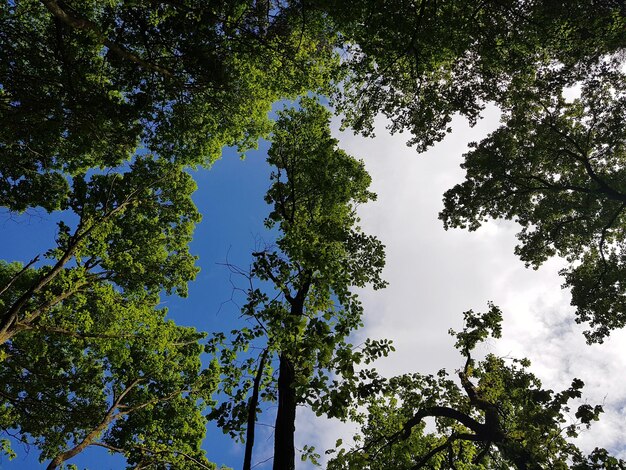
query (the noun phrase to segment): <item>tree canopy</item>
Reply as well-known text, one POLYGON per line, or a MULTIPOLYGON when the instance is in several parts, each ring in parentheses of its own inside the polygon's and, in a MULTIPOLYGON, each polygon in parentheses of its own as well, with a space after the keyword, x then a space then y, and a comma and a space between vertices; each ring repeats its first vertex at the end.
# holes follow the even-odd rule
POLYGON ((49 460, 48 469, 58 468, 89 446, 99 446, 124 456, 131 467, 152 466, 159 468, 215 468, 207 460, 200 446, 205 434, 205 419, 201 410, 210 404, 211 395, 217 384, 217 371, 213 368, 202 370, 198 340, 203 336, 191 328, 180 327, 164 319, 164 311, 155 310, 152 305, 134 305, 109 290, 107 300, 86 303, 77 313, 88 310, 94 323, 91 328, 72 333, 49 325, 22 333, 14 338, 4 349, 0 372, 3 384, 0 426, 5 433, 21 443, 35 446, 40 450, 39 461, 49 460))
POLYGON ((224 146, 237 146, 243 153, 271 129, 268 111, 277 99, 327 87, 337 60, 327 29, 319 16, 309 15, 304 25, 299 5, 239 2, 64 2, 36 1, 2 2, 0 18, 0 204, 13 213, 40 208, 62 212, 56 244, 43 256, 36 254, 30 262, 3 263, 1 334, 4 384, 2 430, 36 446, 55 468, 88 445, 101 445, 126 456, 130 465, 196 466, 208 464, 199 447, 205 432, 201 411, 209 402, 215 370, 200 371, 198 339, 203 335, 167 322, 158 306, 160 293, 186 295, 188 283, 198 272, 188 246, 199 215, 190 197, 196 186, 187 170, 197 165, 209 165, 219 157, 224 146), (50 397, 45 405, 32 402, 50 397))
POLYGON ((601 63, 605 57, 623 51, 625 44, 623 2, 609 0, 593 1, 541 1, 498 0, 469 3, 461 0, 437 1, 422 0, 414 2, 399 0, 382 2, 360 1, 322 3, 344 38, 348 53, 344 61, 347 77, 343 87, 336 94, 336 101, 348 125, 366 134, 372 134, 374 117, 380 112, 390 119, 392 132, 407 130, 412 134, 411 144, 421 151, 439 141, 450 131, 449 123, 457 112, 475 123, 486 103, 493 102, 506 108, 525 98, 525 93, 536 86, 543 76, 557 70, 560 78, 542 91, 549 94, 571 85, 585 76, 587 66, 601 63))
MULTIPOLYGON (((256 253, 249 280, 270 282, 270 290, 262 289, 251 283, 243 313, 255 326, 238 349, 246 348, 250 339, 262 353, 255 372, 251 369, 251 379, 242 384, 227 377, 225 390, 233 399, 222 404, 213 414, 225 431, 237 434, 244 425, 248 427, 246 439, 251 452, 251 428, 255 426, 259 389, 263 385, 263 398, 278 401, 275 430, 273 469, 295 469, 295 451, 294 442, 296 411, 298 405, 309 405, 316 413, 334 417, 345 417, 350 396, 349 385, 356 382, 355 365, 365 359, 388 353, 387 342, 369 344, 364 352, 355 352, 348 340, 349 335, 362 324, 363 308, 351 288, 371 284, 377 289, 385 286, 380 276, 384 263, 383 245, 374 237, 364 234, 357 225, 356 205, 376 198, 368 189, 371 180, 362 163, 337 148, 337 141, 330 136, 330 113, 312 98, 302 98, 297 107, 280 112, 272 134, 268 160, 273 170, 266 200, 273 208, 266 221, 267 228, 278 227, 276 244, 256 253), (272 370, 264 366, 277 361, 278 375, 265 376, 272 370), (245 400, 249 391, 253 395, 245 400)), ((221 354, 240 379, 240 366, 231 363, 233 357, 221 354)), ((253 368, 257 358, 251 357, 244 369, 253 368)))
MULTIPOLYGON (((488 103, 498 106, 503 116, 500 128, 472 146, 465 159, 466 180, 444 194, 443 226, 476 229, 488 219, 512 219, 521 225, 517 255, 535 269, 553 255, 567 260, 562 273, 580 322, 589 322, 588 342, 599 342, 626 323, 626 178, 624 172, 626 103, 624 67, 626 12, 623 0, 350 1, 53 0, 4 0, 0 5, 0 206, 12 215, 44 209, 59 219, 57 235, 47 251, 29 259, 0 261, 0 447, 11 456, 11 440, 36 446, 49 468, 58 468, 91 445, 122 454, 132 468, 214 468, 201 448, 207 414, 227 432, 246 439, 244 470, 250 469, 255 425, 263 403, 277 401, 274 469, 293 469, 296 407, 305 404, 322 416, 361 420, 361 442, 356 449, 339 451, 329 468, 625 468, 601 448, 586 457, 567 439, 597 418, 602 409, 582 404, 575 413, 579 423, 564 424, 570 401, 580 398, 581 380, 560 392, 544 389, 525 359, 511 360, 492 355, 477 361, 472 355, 477 342, 500 333, 500 311, 492 306, 484 316, 466 312, 466 329, 454 335, 465 362, 456 382, 443 372, 434 377, 416 373, 386 380, 363 366, 392 349, 388 340, 367 341, 361 350, 353 348, 350 336, 362 323, 364 312, 354 288, 382 288, 383 244, 358 228, 357 206, 375 199, 364 164, 339 149, 329 130, 330 113, 310 95, 328 95, 345 125, 371 136, 377 114, 389 118, 391 132, 411 132, 410 144, 423 151, 445 138, 457 113, 475 124, 488 103), (200 215, 191 197, 196 187, 191 171, 214 163, 227 145, 245 153, 264 137, 272 140, 267 162, 274 168, 265 201, 273 208, 265 222, 277 239, 254 252, 243 315, 252 325, 211 338, 203 349, 204 333, 172 323, 159 303, 163 294, 185 296, 199 269, 188 247, 200 215), (275 101, 310 94, 295 106, 271 115, 275 101), (215 407, 211 395, 218 389, 223 400, 215 407), (366 416, 348 405, 366 405, 366 416)), ((308 446, 303 456, 315 457, 308 446)))
POLYGON ((91 168, 113 168, 130 158, 141 147, 165 159, 188 165, 209 164, 219 157, 224 146, 238 146, 242 151, 255 146, 259 137, 267 135, 271 123, 267 114, 275 100, 326 87, 336 63, 332 39, 319 15, 308 11, 305 25, 301 20, 301 5, 266 2, 229 1, 225 2, 121 2, 35 0, 14 2, 6 0, 0 10, 0 143, 2 150, 0 200, 3 206, 19 211, 39 205, 51 211, 65 207, 69 188, 67 179, 91 168))
POLYGON ((201 370, 199 339, 203 337, 192 328, 179 327, 164 319, 165 310, 158 308, 160 292, 187 294, 187 282, 196 276, 195 258, 187 251, 193 228, 199 217, 190 196, 196 185, 188 174, 178 165, 147 155, 136 159, 125 171, 74 177, 69 206, 72 210, 65 221, 59 222, 57 245, 27 264, 1 263, 2 343, 0 373, 3 379, 1 429, 24 443, 35 444, 41 451, 41 460, 52 459, 49 468, 55 468, 90 445, 99 445, 127 456, 129 463, 206 460, 199 448, 205 429, 202 408, 210 403, 210 396, 216 385, 216 369, 201 370))
POLYGON ((624 211, 626 204, 626 176, 624 172, 626 137, 622 125, 626 116, 625 76, 617 68, 617 60, 590 67, 580 89, 580 96, 570 100, 562 93, 551 96, 538 92, 532 101, 519 103, 505 118, 504 124, 465 155, 466 180, 445 194, 445 207, 440 216, 447 227, 466 227, 475 231, 486 218, 512 218, 523 227, 518 236, 520 244, 515 251, 526 264, 537 267, 549 257, 558 255, 567 260, 570 265, 560 273, 566 278, 565 286, 572 288, 572 304, 577 307, 578 322, 589 322, 592 329, 585 334, 590 342, 600 341, 614 329, 623 327, 626 322, 626 310, 624 285, 626 237, 624 211))
POLYGON ((515 218, 523 227, 517 252, 525 262, 536 267, 553 254, 566 258, 571 266, 562 272, 571 291, 579 322, 590 322, 591 330, 586 333, 589 342, 599 342, 614 329, 624 326, 623 242, 623 147, 624 82, 623 59, 626 37, 623 33, 626 22, 623 1, 525 2, 510 0, 473 3, 452 1, 424 2, 385 2, 384 6, 371 2, 334 3, 327 8, 345 36, 349 53, 343 64, 347 71, 343 88, 335 92, 335 100, 348 125, 370 136, 373 131, 373 119, 379 112, 389 118, 391 132, 408 131, 413 135, 409 143, 422 152, 450 132, 449 122, 456 113, 464 116, 474 125, 486 104, 495 103, 504 114, 502 127, 480 143, 466 157, 467 181, 447 192, 442 217, 446 227, 477 228, 485 218, 515 218), (576 89, 581 89, 579 98, 567 100, 576 89))
POLYGON ((526 369, 531 365, 527 359, 507 359, 490 354, 480 361, 473 359, 472 353, 477 344, 491 337, 500 338, 502 315, 497 307, 492 304, 485 314, 465 313, 465 328, 459 333, 451 332, 457 339, 456 346, 465 360, 465 365, 458 372, 458 381, 452 380, 444 369, 435 376, 415 373, 392 378, 380 386, 380 390, 357 403, 368 408, 366 413, 355 407, 356 419, 362 423, 361 435, 356 435, 354 449, 341 448, 328 465, 328 469, 455 469, 459 468, 476 469, 516 468, 520 470, 549 468, 561 469, 626 468, 626 463, 613 458, 603 449, 597 449, 587 457, 566 438, 576 437, 581 427, 588 427, 603 412, 600 405, 580 404, 574 413, 575 419, 570 419, 571 402, 581 397, 583 382, 575 378, 568 389, 556 393, 552 390, 543 389, 538 378, 526 369), (427 418, 435 418, 434 428, 426 424, 427 418))

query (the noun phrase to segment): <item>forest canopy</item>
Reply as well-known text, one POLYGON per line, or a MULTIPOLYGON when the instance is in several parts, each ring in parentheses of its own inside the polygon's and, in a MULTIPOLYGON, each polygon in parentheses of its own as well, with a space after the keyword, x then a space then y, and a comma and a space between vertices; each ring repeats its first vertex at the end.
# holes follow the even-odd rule
MULTIPOLYGON (((556 256, 567 262, 561 273, 588 342, 601 342, 626 323, 626 180, 625 87, 626 5, 620 0, 522 0, 250 1, 4 0, 0 5, 0 204, 9 218, 42 211, 57 220, 56 236, 47 249, 25 258, 0 260, 0 438, 2 455, 13 458, 23 444, 36 447, 40 461, 52 469, 68 464, 88 447, 101 447, 124 457, 128 468, 213 468, 210 444, 202 446, 208 420, 246 444, 245 470, 251 466, 255 428, 264 403, 277 403, 273 469, 293 469, 296 407, 307 404, 316 414, 360 423, 360 447, 338 449, 328 468, 626 468, 604 448, 586 455, 568 439, 600 417, 601 406, 580 405, 571 424, 567 421, 568 401, 581 398, 582 381, 573 377, 571 387, 558 393, 543 387, 525 359, 471 356, 477 343, 500 335, 501 313, 493 304, 485 315, 465 313, 465 329, 454 336, 465 364, 454 379, 443 372, 433 377, 414 370, 393 379, 380 376, 369 364, 393 351, 389 339, 367 340, 359 350, 350 343, 366 315, 355 289, 383 287, 384 245, 360 229, 356 206, 375 199, 364 164, 340 149, 330 130, 331 112, 319 102, 328 102, 347 128, 374 138, 374 118, 385 115, 391 132, 410 132, 409 144, 421 153, 445 138, 456 115, 476 124, 489 104, 503 112, 500 127, 470 148, 464 157, 465 180, 444 193, 443 227, 477 229, 489 219, 510 219, 521 227, 515 253, 533 269, 556 256), (273 168, 265 200, 272 208, 265 222, 274 241, 254 252, 250 268, 233 268, 250 282, 241 316, 255 325, 213 335, 172 322, 161 302, 169 295, 185 297, 199 270, 189 246, 202 216, 194 203, 194 172, 214 164, 227 146, 242 154, 257 147, 261 138, 269 141, 268 164, 273 168), (274 113, 276 102, 298 99, 274 113), (424 418, 435 418, 435 430, 425 427, 424 418)), ((317 461, 314 449, 307 447, 302 456, 317 461)))

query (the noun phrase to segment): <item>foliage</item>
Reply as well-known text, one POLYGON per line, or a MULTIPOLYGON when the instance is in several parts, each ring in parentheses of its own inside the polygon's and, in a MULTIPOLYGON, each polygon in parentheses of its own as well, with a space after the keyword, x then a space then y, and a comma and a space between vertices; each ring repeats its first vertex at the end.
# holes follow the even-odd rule
POLYGON ((319 16, 309 15, 305 24, 297 5, 250 2, 149 2, 25 0, 3 2, 0 13, 0 205, 17 213, 40 206, 49 211, 64 211, 55 248, 25 264, 5 263, 1 265, 0 330, 3 383, 3 429, 39 446, 45 459, 61 456, 104 433, 99 442, 128 455, 130 464, 143 465, 142 459, 168 461, 178 468, 190 464, 184 454, 204 462, 198 447, 205 428, 198 414, 211 389, 198 378, 198 335, 163 320, 164 311, 155 310, 160 292, 184 294, 197 271, 187 247, 199 215, 190 197, 195 186, 185 167, 212 163, 226 144, 245 150, 270 131, 268 112, 274 100, 328 84, 335 62, 332 41, 319 16), (115 420, 104 424, 121 407, 127 407, 115 420), (45 396, 50 402, 32 404, 45 396))
POLYGON ((152 2, 27 0, 3 2, 0 11, 0 205, 15 213, 41 207, 48 211, 63 211, 55 247, 27 263, 2 263, 0 291, 0 340, 4 383, 2 391, 3 429, 42 449, 42 458, 69 458, 74 451, 96 442, 128 456, 130 466, 156 461, 179 468, 205 461, 198 448, 205 428, 198 414, 212 389, 199 375, 197 334, 166 322, 157 307, 161 291, 186 295, 188 283, 198 272, 187 246, 199 216, 190 196, 195 186, 186 168, 213 163, 227 144, 244 152, 270 131, 269 111, 274 100, 327 86, 336 64, 332 36, 319 14, 306 14, 300 5, 277 2, 152 2), (44 396, 51 397, 48 408, 30 404, 44 396), (21 369, 32 363, 36 370, 21 369))
POLYGON ((72 210, 64 221, 59 222, 57 246, 44 254, 49 263, 35 268, 39 256, 22 268, 17 264, 3 265, 4 282, 1 296, 1 341, 5 342, 20 331, 38 326, 42 316, 55 316, 54 323, 76 329, 89 327, 90 321, 82 316, 89 310, 82 308, 86 301, 98 299, 101 286, 114 285, 125 297, 143 299, 153 303, 161 290, 186 296, 186 283, 194 278, 198 268, 194 266, 195 259, 187 250, 194 226, 200 218, 191 199, 195 184, 189 175, 179 166, 147 155, 136 159, 125 172, 114 172, 74 178, 68 208, 72 210), (74 303, 73 307, 63 309, 63 303, 74 303))
MULTIPOLYGON (((200 373, 198 332, 168 323, 158 305, 161 292, 184 295, 197 270, 187 247, 199 215, 190 197, 195 186, 187 170, 216 161, 225 145, 245 151, 273 129, 268 114, 274 101, 311 91, 330 93, 348 125, 372 135, 374 117, 381 112, 391 120, 391 131, 409 130, 420 152, 443 138, 457 112, 475 123, 486 103, 495 102, 504 112, 503 126, 466 154, 467 180, 446 193, 445 226, 477 228, 486 218, 513 218, 522 225, 517 254, 534 268, 555 254, 566 258, 565 285, 571 287, 579 321, 591 323, 587 339, 598 342, 626 322, 624 223, 624 9, 622 1, 403 1, 183 1, 5 0, 0 7, 0 205, 15 213, 34 209, 63 212, 55 247, 27 263, 0 262, 0 429, 38 447, 53 469, 90 444, 123 453, 132 467, 212 468, 198 446, 205 429, 201 411, 221 374, 221 390, 230 398, 209 414, 224 430, 251 443, 260 402, 278 400, 275 468, 292 468, 295 406, 306 403, 319 414, 346 419, 351 402, 365 400, 371 413, 363 429, 366 452, 341 452, 332 465, 362 468, 434 466, 438 468, 526 467, 624 468, 602 448, 586 458, 564 440, 559 429, 569 400, 580 397, 580 381, 559 394, 543 388, 525 362, 490 356, 476 364, 469 355, 478 342, 501 332, 497 308, 482 316, 467 314, 467 328, 457 335, 457 346, 467 360, 459 385, 442 373, 436 377, 412 374, 385 382, 372 370, 358 368, 392 349, 388 341, 369 341, 358 351, 347 338, 361 323, 363 309, 352 288, 370 285, 380 289, 384 255, 381 242, 357 229, 356 206, 374 198, 363 165, 337 148, 328 131, 328 113, 312 99, 302 99, 299 109, 283 110, 274 127, 269 161, 275 168, 266 200, 273 208, 266 225, 279 233, 277 242, 256 252, 243 314, 253 325, 234 332, 229 346, 221 333, 207 346, 222 362, 200 373), (436 418, 437 432, 426 431, 425 417, 436 418), (578 99, 567 98, 574 87, 581 87, 578 99), (340 68, 337 47, 344 49, 340 68)), ((581 424, 589 424, 601 410, 583 405, 577 412, 581 424)), ((2 453, 11 456, 10 441, 1 438, 2 453)), ((315 450, 307 446, 302 455, 315 460, 315 450)))
POLYGON ((164 319, 165 311, 157 309, 161 291, 183 295, 197 271, 187 245, 199 216, 190 197, 196 186, 189 174, 178 165, 144 154, 120 171, 73 177, 67 217, 59 225, 56 247, 27 264, 0 262, 2 337, 0 372, 2 378, 0 427, 21 441, 36 445, 41 451, 41 459, 54 459, 49 468, 54 468, 89 445, 101 445, 127 456, 129 465, 141 461, 183 461, 206 461, 199 447, 205 431, 202 408, 208 404, 218 372, 213 369, 200 373, 200 334, 189 328, 178 327, 164 319))
POLYGON ((623 154, 624 82, 623 64, 626 20, 622 3, 610 0, 564 2, 503 0, 479 2, 443 1, 321 2, 348 46, 344 64, 347 76, 343 87, 335 92, 335 101, 345 116, 345 123, 366 134, 373 135, 373 118, 380 112, 390 119, 391 132, 409 130, 413 136, 409 143, 422 152, 447 134, 452 117, 458 113, 475 123, 486 103, 494 103, 505 113, 503 126, 466 155, 467 180, 446 194, 446 208, 442 214, 446 226, 478 226, 485 217, 515 218, 523 227, 518 254, 530 265, 536 266, 554 254, 567 258, 571 265, 562 272, 566 287, 571 287, 579 322, 590 322, 591 330, 586 333, 589 342, 599 342, 613 330, 626 324, 625 306, 622 204, 625 200, 622 181, 623 154), (580 86, 581 97, 572 103, 564 97, 580 86))
POLYGON ((441 139, 450 131, 449 124, 454 114, 459 113, 475 123, 485 104, 491 101, 506 107, 521 92, 532 86, 536 77, 555 69, 562 71, 560 87, 570 85, 584 75, 581 64, 600 63, 603 57, 624 49, 624 12, 620 2, 609 0, 590 2, 584 0, 563 2, 544 0, 529 2, 514 0, 491 0, 479 2, 467 2, 460 0, 433 1, 425 0, 414 1, 396 0, 381 2, 358 0, 347 2, 320 2, 341 33, 347 51, 344 61, 347 77, 344 85, 336 94, 336 101, 348 125, 368 135, 373 133, 373 118, 380 112, 390 119, 392 132, 409 130, 413 136, 410 143, 422 151, 441 139))
POLYGON ((142 302, 130 303, 110 289, 107 298, 90 305, 93 325, 73 334, 49 327, 21 333, 4 346, 5 359, 0 363, 3 405, 0 420, 1 428, 19 442, 35 446, 41 450, 40 461, 50 460, 48 469, 56 468, 89 446, 99 446, 124 455, 130 467, 149 465, 161 468, 215 468, 206 461, 200 446, 205 434, 205 420, 201 410, 210 404, 210 396, 215 388, 219 372, 214 367, 201 372, 199 334, 192 328, 179 327, 163 319, 166 313, 142 302))
MULTIPOLYGON (((255 328, 240 330, 232 350, 222 351, 223 362, 232 364, 236 352, 246 348, 250 341, 259 340, 264 344, 260 347, 278 359, 278 377, 274 377, 269 363, 264 371, 262 400, 279 400, 275 432, 274 468, 294 468, 294 438, 296 405, 307 404, 318 414, 344 418, 350 397, 350 386, 358 377, 354 367, 361 362, 387 353, 390 348, 387 342, 369 342, 363 351, 355 351, 347 341, 348 335, 361 325, 362 306, 350 288, 371 283, 376 289, 385 285, 380 276, 384 263, 383 246, 376 238, 363 234, 357 226, 356 205, 375 198, 368 188, 371 179, 360 162, 336 148, 337 141, 330 136, 328 111, 312 99, 303 98, 298 109, 287 109, 280 113, 274 129, 268 160, 274 169, 266 199, 273 207, 265 224, 279 229, 276 245, 256 253, 250 278, 269 283, 268 290, 251 285, 247 293, 248 302, 243 309, 244 315, 256 324, 255 328)), ((247 397, 253 387, 252 380, 245 380, 246 370, 252 378, 257 358, 250 357, 243 368, 229 366, 237 376, 226 376, 224 390, 233 400, 222 404, 213 414, 225 431, 238 434, 250 413, 256 414, 256 409, 249 410, 247 397)), ((307 447, 305 455, 314 455, 313 449, 307 447)))
POLYGON ((268 113, 274 100, 320 88, 331 81, 335 62, 332 38, 319 13, 303 11, 298 3, 233 1, 207 3, 203 1, 155 2, 26 0, 17 2, 5 0, 0 8, 0 167, 3 178, 0 188, 0 204, 18 212, 39 205, 50 211, 62 208, 70 190, 66 175, 75 176, 93 168, 112 168, 131 158, 139 146, 168 160, 188 165, 209 164, 219 157, 224 146, 236 146, 242 151, 255 146, 258 138, 270 132, 268 113))
POLYGON ((506 468, 527 469, 551 468, 556 469, 626 468, 626 463, 609 456, 606 451, 597 449, 587 458, 567 439, 577 436, 581 427, 588 427, 602 412, 602 406, 579 405, 575 413, 576 422, 570 421, 571 401, 581 398, 582 381, 574 379, 570 387, 558 393, 541 387, 539 379, 527 370, 530 364, 527 359, 507 359, 490 354, 480 361, 475 361, 470 354, 476 345, 490 336, 499 337, 502 317, 498 308, 492 305, 486 314, 465 313, 466 326, 462 332, 454 333, 458 340, 456 346, 467 361, 458 374, 460 385, 443 370, 436 375, 408 374, 389 379, 379 391, 359 403, 366 406, 367 412, 355 407, 354 414, 362 426, 360 435, 355 436, 355 446, 351 450, 341 447, 328 465, 329 470, 353 469, 502 469, 506 468), (433 419, 435 428, 427 424, 426 419, 433 419))
POLYGON ((626 322, 626 296, 624 281, 626 270, 625 246, 626 240, 626 194, 624 165, 626 161, 626 136, 622 125, 626 117, 626 76, 615 70, 617 63, 607 62, 590 68, 581 86, 579 97, 569 100, 562 94, 551 96, 543 93, 541 87, 528 102, 519 103, 508 113, 502 126, 465 155, 466 180, 445 194, 445 207, 440 216, 447 227, 467 227, 474 231, 488 218, 515 219, 522 227, 516 252, 527 264, 536 268, 549 257, 558 255, 568 260, 569 266, 560 272, 566 278, 565 287, 572 287, 572 304, 577 307, 578 322, 590 322, 592 330, 585 333, 589 342, 600 342, 613 329, 623 327, 626 322))

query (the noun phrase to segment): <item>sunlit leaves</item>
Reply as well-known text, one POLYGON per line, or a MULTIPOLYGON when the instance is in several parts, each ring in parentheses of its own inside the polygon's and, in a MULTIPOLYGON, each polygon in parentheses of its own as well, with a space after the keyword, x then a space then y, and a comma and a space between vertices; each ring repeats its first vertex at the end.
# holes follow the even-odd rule
POLYGON ((0 204, 16 212, 40 205, 50 211, 63 208, 68 192, 67 179, 94 169, 113 168, 130 159, 138 149, 150 151, 168 160, 187 165, 210 164, 220 157, 223 146, 237 146, 241 152, 256 146, 259 137, 267 136, 271 127, 268 115, 274 100, 328 87, 337 64, 333 35, 320 12, 308 11, 306 25, 301 22, 301 5, 267 2, 264 8, 246 1, 231 1, 208 4, 199 0, 177 3, 69 1, 32 1, 2 2, 0 13, 0 171, 3 177, 0 187, 0 204))
MULTIPOLYGON (((357 370, 359 366, 387 353, 392 349, 388 341, 368 342, 361 350, 348 343, 347 336, 362 324, 363 307, 351 288, 371 284, 377 289, 385 286, 380 276, 384 265, 384 246, 374 237, 363 234, 357 226, 356 205, 375 198, 368 188, 371 180, 362 163, 337 148, 337 141, 330 136, 330 113, 313 98, 301 98, 297 108, 288 108, 278 113, 267 158, 273 169, 266 201, 273 206, 265 225, 279 229, 276 245, 254 253, 255 261, 248 276, 252 286, 247 290, 247 302, 241 311, 256 327, 233 332, 231 346, 226 345, 219 353, 224 377, 221 389, 230 399, 219 405, 210 415, 229 434, 243 436, 244 424, 250 429, 250 412, 254 422, 258 410, 249 410, 250 396, 256 393, 263 401, 280 399, 275 431, 278 453, 275 457, 288 466, 294 462, 292 444, 296 405, 307 404, 319 415, 346 419, 349 405, 366 373, 357 370), (259 350, 268 352, 279 372, 278 378, 269 365, 260 371, 259 350), (256 288, 252 283, 258 280, 269 283, 269 289, 256 288), (259 389, 253 389, 253 377, 263 375, 259 389)), ((312 447, 305 447, 301 458, 316 461, 317 457, 312 447)), ((225 339, 217 337, 213 343, 217 345, 225 339)))

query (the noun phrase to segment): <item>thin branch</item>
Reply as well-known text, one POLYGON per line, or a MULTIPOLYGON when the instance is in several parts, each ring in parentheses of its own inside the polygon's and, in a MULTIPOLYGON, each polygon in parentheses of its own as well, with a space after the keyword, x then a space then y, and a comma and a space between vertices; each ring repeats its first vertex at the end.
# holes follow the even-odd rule
POLYGON ((8 328, 0 332, 0 344, 4 343, 13 337, 17 333, 22 330, 33 329, 31 323, 46 311, 80 291, 87 283, 80 283, 70 290, 64 292, 42 304, 33 310, 29 312, 25 318, 26 322, 20 322, 15 316, 15 321, 10 324, 8 328))
POLYGON ((37 255, 28 263, 17 273, 14 275, 12 277, 8 282, 0 291, 0 295, 1 295, 9 289, 17 279, 23 275, 30 267, 38 261, 39 261, 40 255, 37 255))
MULTIPOLYGON (((71 259, 79 247, 81 242, 91 234, 98 226, 126 208, 133 201, 132 197, 139 191, 135 190, 129 194, 125 200, 116 207, 106 213, 87 228, 83 230, 85 220, 81 217, 76 230, 69 240, 69 244, 62 255, 51 269, 40 277, 36 282, 13 303, 3 315, 0 325, 0 344, 4 343, 15 333, 10 331, 13 326, 18 320, 19 313, 33 295, 39 292, 57 276, 71 259)), ((41 313, 41 309, 37 315, 41 313)))
POLYGON ((442 406, 434 406, 430 407, 424 408, 417 412, 416 415, 407 422, 401 431, 402 435, 407 436, 407 432, 410 432, 411 429, 416 426, 426 417, 443 417, 453 419, 457 421, 477 434, 482 434, 486 432, 485 425, 479 422, 470 416, 453 408, 442 406))
POLYGON ((624 202, 613 215, 609 221, 603 228, 601 234, 601 238, 599 244, 599 249, 604 266, 606 266, 606 261, 604 251, 604 245, 606 241, 606 237, 609 230, 615 222, 626 206, 626 202, 624 202))
MULTIPOLYGON (((188 460, 196 464, 201 468, 209 470, 213 470, 213 468, 184 452, 178 450, 164 451, 158 451, 150 449, 144 446, 135 445, 131 446, 141 452, 149 453, 154 455, 165 454, 170 453, 175 455, 179 455, 188 460)), ((128 451, 122 448, 116 447, 106 443, 102 442, 94 442, 93 445, 95 446, 102 447, 111 451, 123 454, 126 454, 128 451)), ((153 465, 153 462, 149 463, 153 465)))
POLYGON ((483 448, 477 456, 473 459, 473 463, 476 464, 480 464, 489 452, 490 452, 491 448, 491 442, 487 441, 484 446, 483 448))
MULTIPOLYGON (((43 333, 58 334, 73 337, 79 339, 121 339, 134 337, 134 334, 115 334, 93 333, 74 331, 51 326, 35 326, 28 324, 18 322, 16 325, 17 329, 22 330, 29 330, 43 333)), ((176 345, 184 345, 193 343, 198 341, 192 341, 184 343, 173 343, 176 345)))
POLYGON ((281 290, 281 291, 289 303, 292 304, 294 303, 294 299, 291 294, 291 292, 276 276, 272 271, 271 267, 267 259, 267 254, 266 250, 261 252, 253 252, 252 255, 257 258, 262 258, 264 265, 265 269, 263 274, 267 275, 269 279, 273 282, 276 287, 281 290))
POLYGON ((446 441, 445 443, 432 449, 418 461, 415 465, 410 468, 410 470, 417 470, 421 468, 434 456, 447 448, 451 448, 452 444, 457 440, 476 441, 482 440, 479 436, 472 434, 465 433, 461 433, 457 434, 453 433, 446 441))
POLYGON ((450 447, 455 439, 455 435, 453 434, 442 444, 432 449, 425 455, 414 465, 409 470, 417 470, 421 468, 434 456, 438 453, 450 447))

